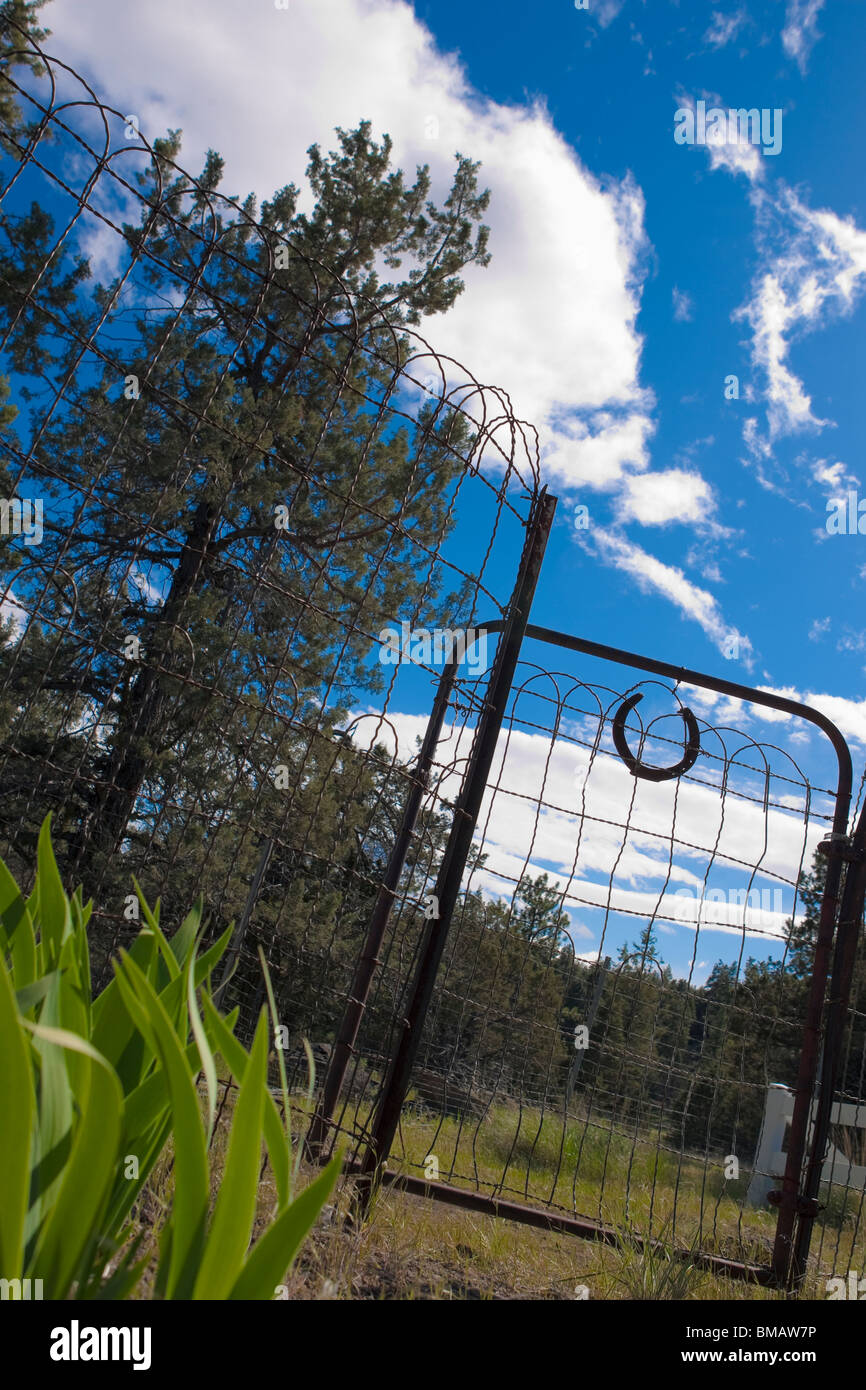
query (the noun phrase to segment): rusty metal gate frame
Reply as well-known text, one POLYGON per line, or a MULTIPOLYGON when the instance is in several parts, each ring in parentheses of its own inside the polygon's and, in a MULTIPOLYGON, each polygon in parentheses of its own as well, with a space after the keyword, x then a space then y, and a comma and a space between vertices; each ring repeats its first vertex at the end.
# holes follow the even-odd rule
MULTIPOLYGON (((517 1222, 611 1244, 618 1239, 614 1227, 464 1189, 448 1183, 388 1172, 385 1165, 394 1140, 467 860, 524 637, 706 689, 804 719, 823 731, 837 756, 838 774, 831 833, 818 845, 828 862, 801 1046, 785 1173, 780 1189, 768 1195, 778 1214, 771 1264, 767 1267, 689 1251, 690 1260, 718 1274, 796 1292, 805 1274, 813 1224, 820 1209, 817 1197, 843 1043, 843 1034, 866 890, 866 803, 852 835, 847 832, 852 790, 852 760, 844 735, 825 715, 809 706, 735 682, 527 622, 558 499, 542 491, 530 517, 515 592, 506 618, 479 624, 479 630, 501 635, 436 883, 439 916, 427 923, 396 1044, 368 1131, 364 1156, 346 1167, 358 1180, 356 1211, 363 1217, 378 1186, 386 1185, 466 1209, 509 1218, 517 1222)), ((334 1113, 354 1049, 402 870, 405 865, 456 676, 453 658, 443 669, 394 846, 377 899, 324 1082, 323 1092, 305 1140, 308 1157, 321 1162, 334 1128, 334 1113)), ((614 745, 633 776, 657 782, 685 774, 700 752, 699 729, 690 710, 681 709, 687 737, 683 759, 669 769, 648 767, 628 749, 624 721, 640 695, 624 700, 613 723, 614 745)))

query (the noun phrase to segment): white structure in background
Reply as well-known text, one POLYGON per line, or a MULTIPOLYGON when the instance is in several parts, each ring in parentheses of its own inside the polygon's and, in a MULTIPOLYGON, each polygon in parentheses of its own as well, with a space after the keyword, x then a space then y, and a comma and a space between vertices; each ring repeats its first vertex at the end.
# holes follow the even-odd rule
MULTIPOLYGON (((754 1205, 765 1205, 769 1192, 784 1175, 786 1163, 784 1147, 787 1128, 793 1116, 794 1095, 785 1085, 773 1084, 769 1086, 753 1175, 747 1194, 747 1201, 754 1205)), ((858 1190, 866 1190, 866 1166, 853 1165, 833 1144, 829 1144, 821 1175, 821 1181, 858 1190)), ((859 1104, 835 1103, 831 1109, 831 1124, 866 1128, 866 1101, 859 1104)))

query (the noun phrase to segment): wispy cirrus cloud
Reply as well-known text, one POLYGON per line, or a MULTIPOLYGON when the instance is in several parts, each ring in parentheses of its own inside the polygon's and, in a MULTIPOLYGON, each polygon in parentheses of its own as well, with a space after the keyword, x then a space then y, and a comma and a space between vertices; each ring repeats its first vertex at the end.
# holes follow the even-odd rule
POLYGON ((748 20, 747 12, 743 8, 731 13, 724 13, 713 10, 711 22, 704 35, 704 42, 712 47, 719 48, 725 46, 734 39, 748 20))
POLYGON ((754 416, 747 420, 743 432, 751 457, 770 461, 776 440, 791 434, 820 431, 830 422, 817 416, 805 385, 790 364, 791 347, 798 338, 823 326, 834 314, 849 315, 866 289, 866 231, 829 210, 809 208, 793 190, 784 185, 771 195, 756 191, 753 196, 757 217, 758 247, 762 262, 769 266, 755 278, 749 300, 734 316, 748 323, 752 331, 752 363, 762 382, 767 418, 763 427, 754 416))
POLYGON ((672 292, 673 310, 674 321, 683 322, 691 321, 693 313, 693 302, 688 294, 674 287, 672 292))
POLYGON ((625 0, 590 0, 590 6, 595 17, 602 28, 608 27, 618 16, 625 4, 625 0))
POLYGON ((644 592, 658 593, 676 606, 685 617, 697 623, 717 649, 725 655, 736 642, 740 660, 750 669, 752 662, 752 645, 749 638, 726 621, 719 602, 713 594, 692 582, 679 567, 666 564, 617 532, 595 526, 584 543, 591 545, 605 562, 630 575, 644 592))
POLYGON ((826 0, 788 0, 785 23, 782 33, 782 42, 785 53, 796 62, 801 72, 805 74, 810 53, 815 44, 821 36, 817 29, 817 18, 826 0))
MULTIPOLYGON (((726 108, 716 93, 705 93, 703 98, 705 112, 719 111, 724 113, 725 119, 709 121, 704 140, 696 148, 703 148, 708 156, 711 170, 722 169, 732 174, 742 174, 750 182, 759 182, 764 176, 765 157, 757 137, 761 132, 760 124, 755 128, 752 108, 726 108), (754 140, 749 135, 754 132, 756 136, 754 140)), ((681 92, 677 98, 679 111, 686 110, 692 113, 692 118, 697 120, 697 98, 681 92)), ((761 113, 755 110, 755 116, 760 123, 761 113)))

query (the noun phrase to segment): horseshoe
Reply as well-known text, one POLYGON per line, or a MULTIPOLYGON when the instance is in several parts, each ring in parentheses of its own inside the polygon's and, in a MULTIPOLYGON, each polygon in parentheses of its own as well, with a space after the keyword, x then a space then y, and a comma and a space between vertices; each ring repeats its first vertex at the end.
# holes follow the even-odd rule
POLYGON ((637 693, 624 702, 620 707, 613 721, 612 731, 614 744, 619 755, 634 776, 656 782, 676 778, 688 771, 694 764, 700 751, 700 731, 696 720, 690 709, 683 707, 678 710, 684 721, 687 738, 684 756, 677 764, 668 768, 657 768, 645 766, 629 749, 625 732, 625 721, 628 715, 642 698, 643 694, 637 693))

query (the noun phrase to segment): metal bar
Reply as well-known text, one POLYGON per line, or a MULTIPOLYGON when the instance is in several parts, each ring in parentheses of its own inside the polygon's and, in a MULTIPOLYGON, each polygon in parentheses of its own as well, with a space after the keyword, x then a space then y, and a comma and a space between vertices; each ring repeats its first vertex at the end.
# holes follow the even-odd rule
MULTIPOLYGON (((570 1235, 616 1246, 621 1236, 615 1228, 554 1211, 531 1207, 509 1200, 409 1175, 382 1171, 379 1179, 382 1185, 463 1209, 510 1220, 539 1229, 570 1235)), ((770 1287, 775 1283, 771 1268, 726 1259, 712 1254, 674 1248, 674 1255, 720 1275, 770 1287)), ((631 1240, 640 1248, 667 1249, 660 1242, 633 1236, 631 1240)), ((363 1164, 347 1165, 347 1173, 363 1174, 363 1164)))
POLYGON ((273 848, 273 839, 265 838, 262 844, 259 860, 240 921, 232 939, 218 986, 214 993, 214 1003, 218 1003, 237 966, 243 942, 270 858, 273 848))
POLYGON ((853 850, 846 874, 841 903, 824 1031, 824 1044, 820 1067, 820 1088, 815 1115, 811 1149, 803 1190, 804 1201, 794 1245, 791 1281, 796 1288, 801 1283, 806 1271, 822 1170, 829 1133, 833 1100, 837 1084, 845 1025, 866 894, 866 808, 864 806, 848 849, 837 841, 831 842, 830 851, 835 850, 843 860, 853 850))
MULTIPOLYGON (((828 736, 836 752, 839 767, 838 796, 843 794, 850 800, 853 778, 852 761, 846 740, 835 724, 821 712, 806 705, 741 683, 729 681, 706 673, 659 660, 529 623, 526 628, 526 637, 623 665, 633 666, 673 680, 678 683, 702 686, 746 701, 782 711, 804 719, 816 725, 828 736)), ((485 631, 496 632, 504 626, 502 620, 496 619, 482 624, 485 631)), ((843 833, 847 825, 847 803, 845 817, 840 825, 838 814, 834 820, 834 833, 843 833)))
MULTIPOLYGON (((834 852, 829 860, 808 999, 785 1172, 778 1204, 779 1210, 773 1256, 774 1277, 779 1285, 790 1287, 798 1278, 797 1262, 794 1258, 794 1228, 799 1218, 804 1247, 807 1251, 814 1206, 800 1186, 807 1152, 819 1066, 828 1077, 834 1056, 820 1056, 822 1019, 836 918, 843 856, 834 852)), ((525 636, 623 665, 629 665, 683 683, 706 687, 736 698, 783 711, 811 722, 827 735, 837 756, 838 774, 833 823, 833 842, 845 840, 852 787, 852 764, 847 742, 838 728, 824 714, 803 704, 734 682, 528 623, 525 636)), ((848 990, 841 971, 852 970, 856 933, 852 926, 851 959, 838 957, 836 1013, 841 1018, 843 986, 846 1001, 848 990)), ((807 1181, 816 1183, 812 1162, 819 1150, 813 1142, 807 1181)), ((829 1109, 821 1124, 829 1124, 829 1109)), ((842 1040, 834 1037, 836 1052, 842 1040)))
POLYGON ((473 742, 435 888, 439 917, 429 922, 419 958, 407 1012, 381 1097, 361 1167, 367 1180, 360 1195, 360 1210, 365 1212, 373 1192, 378 1171, 391 1150, 421 1038, 421 1034, 484 795, 556 506, 556 500, 543 489, 533 505, 518 576, 473 742))
POLYGON ((777 1199, 779 1210, 772 1260, 772 1264, 779 1287, 791 1287, 793 1279, 793 1235, 797 1218, 806 1211, 800 1190, 813 1110, 813 1100, 817 1076, 823 1009, 832 943, 836 925, 842 858, 835 853, 829 860, 821 906, 817 939, 807 1002, 792 1118, 782 1187, 777 1199))
MULTIPOLYGON (((839 791, 850 798, 852 783, 852 767, 849 749, 842 733, 826 716, 806 705, 741 684, 675 665, 538 626, 530 623, 525 636, 625 665, 631 665, 672 679, 679 683, 703 686, 734 697, 790 713, 814 723, 826 733, 835 749, 839 764, 839 791)), ((842 825, 834 825, 834 829, 843 831, 847 825, 847 807, 842 825)))
MULTIPOLYGON (((802 1277, 794 1251, 794 1229, 799 1217, 798 1242, 802 1231, 803 1248, 807 1251, 813 1217, 811 1194, 800 1189, 809 1137, 813 1098, 818 1074, 822 1018, 837 910, 842 858, 834 853, 828 864, 812 977, 810 984, 784 1179, 782 1183, 772 1265, 778 1284, 788 1287, 802 1277)), ((852 787, 851 755, 843 735, 827 717, 804 704, 682 667, 530 624, 525 635, 545 642, 665 676, 680 683, 703 686, 746 701, 785 711, 819 726, 831 741, 837 756, 838 778, 833 824, 834 837, 845 835, 852 787)), ((814 1170, 811 1158, 807 1182, 815 1183, 821 1167, 814 1170)), ((822 1118, 825 1142, 829 1118, 829 1108, 822 1118)), ((833 1065, 826 1049, 822 1069, 833 1065)), ((817 1153, 817 1128, 812 1146, 812 1159, 817 1153)))
POLYGON ((398 832, 371 916, 363 949, 357 963, 347 1003, 325 1077, 321 1102, 312 1120, 306 1140, 306 1153, 314 1162, 320 1157, 354 1049, 390 917, 396 890, 407 856, 449 703, 457 667, 456 654, 452 654, 441 675, 430 717, 416 764, 411 774, 412 782, 404 807, 398 832))

